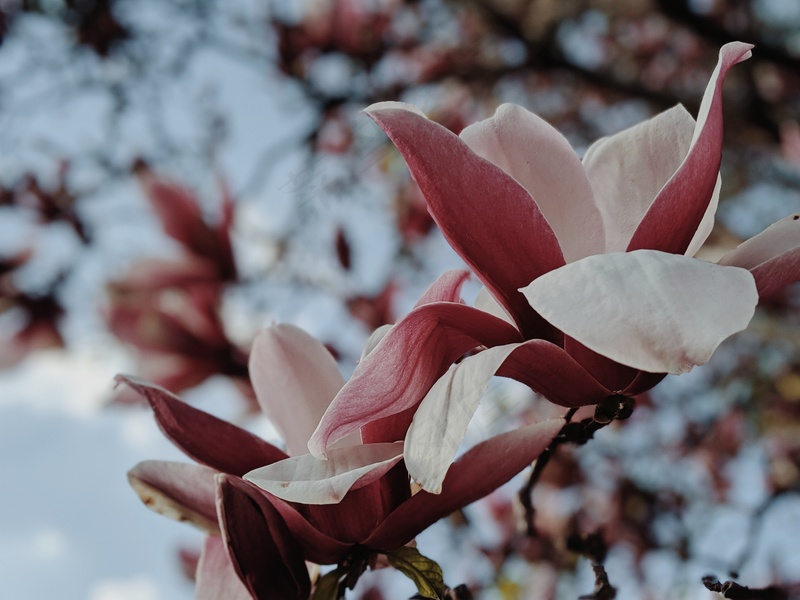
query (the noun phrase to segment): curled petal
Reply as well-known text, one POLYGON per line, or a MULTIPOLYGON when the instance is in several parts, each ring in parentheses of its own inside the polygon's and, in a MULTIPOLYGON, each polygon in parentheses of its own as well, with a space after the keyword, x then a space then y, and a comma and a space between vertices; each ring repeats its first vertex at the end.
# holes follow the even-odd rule
POLYGON ((196 576, 196 600, 251 600, 251 595, 236 573, 227 552, 224 542, 219 535, 210 535, 206 537, 198 565, 196 576))
POLYGON ((307 442, 331 401, 341 388, 344 382, 335 360, 330 353, 321 343, 301 329, 292 325, 280 324, 265 329, 254 340, 250 356, 249 367, 250 376, 260 406, 281 432, 290 455, 304 454, 307 450, 307 442))
POLYGON ((538 311, 566 334, 592 350, 624 365, 650 372, 684 373, 695 365, 707 362, 721 341, 746 327, 752 317, 758 297, 752 276, 744 269, 720 266, 678 255, 644 250, 626 253, 614 253, 588 257, 540 277, 522 291, 538 311))
POLYGON ((219 533, 215 503, 215 477, 217 472, 205 466, 184 463, 160 461, 143 461, 128 472, 129 483, 146 506, 157 513, 182 522, 188 522, 210 533, 219 533))
MULTIPOLYGON (((374 350, 356 367, 354 374, 331 404, 307 446, 313 455, 324 458, 327 446, 355 430, 374 421, 412 410, 422 399, 433 384, 453 362, 467 351, 480 345, 492 346, 522 341, 519 332, 511 325, 486 313, 461 304, 439 302, 421 306, 413 310, 389 331, 374 350)), ((389 424, 369 438, 368 431, 362 430, 364 442, 395 441, 405 436, 405 429, 394 424, 389 424), (399 433, 399 437, 387 438, 389 432, 399 433)), ((403 419, 405 427, 410 423, 411 414, 406 412, 403 419)))
POLYGON ((460 138, 441 126, 427 119, 417 110, 403 103, 385 102, 373 105, 365 111, 387 134, 404 157, 413 176, 425 196, 429 211, 450 244, 513 317, 527 337, 553 337, 557 335, 525 302, 517 290, 541 274, 564 264, 562 252, 555 234, 529 193, 503 170, 472 152, 460 138), (524 260, 510 260, 510 257, 525 257, 524 260))
POLYGON ((463 269, 453 269, 445 272, 425 291, 415 305, 415 308, 427 304, 435 302, 459 302, 461 290, 465 281, 469 279, 470 275, 468 271, 463 269))
MULTIPOLYGON (((363 443, 378 443, 398 440, 403 438, 410 422, 414 407, 404 410, 390 416, 379 418, 363 425, 361 429, 361 435, 363 443)), ((415 305, 415 308, 435 302, 460 302, 460 294, 463 283, 469 278, 469 273, 464 270, 451 270, 443 274, 423 295, 415 305)), ((369 338, 362 354, 362 360, 371 352, 393 327, 389 325, 384 325, 376 330, 369 338)), ((347 438, 338 442, 341 446, 347 438)))
POLYGON ((127 385, 146 399, 150 404, 159 427, 167 438, 192 459, 222 472, 241 475, 255 468, 287 458, 286 454, 279 449, 247 431, 187 404, 163 388, 131 376, 117 375, 116 381, 127 385))
MULTIPOLYGON (((386 416, 379 417, 362 425, 361 430, 361 440, 365 443, 378 443, 396 441, 404 438, 414 410, 414 406, 386 416)), ((450 270, 441 275, 424 293, 415 305, 415 308, 437 302, 461 303, 460 295, 463 284, 469 277, 469 271, 463 270, 450 270)), ((390 325, 384 325, 373 333, 368 340, 361 358, 362 360, 372 351, 391 329, 390 325)), ((348 437, 338 441, 339 446, 346 444, 348 437)))
POLYGON ((680 255, 687 251, 707 212, 715 190, 721 160, 722 140, 722 86, 727 71, 735 64, 750 57, 752 45, 735 42, 727 44, 720 49, 719 61, 706 89, 699 111, 695 130, 688 153, 678 169, 660 191, 637 228, 627 248, 630 251, 640 249, 653 249, 680 255))
POLYGON ((420 491, 393 511, 363 544, 369 547, 390 550, 405 544, 436 521, 492 492, 524 469, 545 450, 564 424, 563 419, 554 419, 523 427, 491 438, 470 449, 451 466, 443 483, 441 495, 420 491))
POLYGON ((576 154, 564 136, 541 118, 518 105, 502 104, 493 117, 467 127, 459 135, 478 156, 488 160, 510 175, 530 193, 558 239, 566 260, 570 262, 591 254, 603 252, 605 244, 603 221, 594 200, 591 185, 576 154))
POLYGON ((334 504, 340 502, 350 489, 358 489, 381 477, 403 458, 403 442, 381 444, 367 444, 331 449, 326 460, 318 459, 309 454, 293 457, 252 471, 246 474, 244 478, 270 493, 284 500, 306 504, 334 504))
POLYGON ((472 417, 492 377, 508 356, 520 344, 509 344, 488 349, 465 359, 453 367, 434 384, 417 409, 405 439, 405 461, 409 474, 422 488, 435 494, 439 494, 446 473, 454 458, 472 417))
POLYGON ((695 126, 695 121, 682 105, 678 105, 648 120, 613 135, 600 139, 590 146, 582 160, 605 226, 606 239, 604 252, 616 252, 625 250, 634 232, 660 190, 676 171, 688 152, 695 126))
POLYGON ((760 298, 769 297, 780 291, 787 285, 800 280, 800 213, 785 218, 771 225, 762 232, 743 243, 720 259, 719 264, 742 267, 750 270, 755 279, 760 298))
POLYGON ((227 475, 218 475, 217 503, 224 541, 234 568, 254 599, 265 600, 276 598, 291 600, 308 600, 311 585, 301 548, 278 510, 254 487, 238 478, 227 475))

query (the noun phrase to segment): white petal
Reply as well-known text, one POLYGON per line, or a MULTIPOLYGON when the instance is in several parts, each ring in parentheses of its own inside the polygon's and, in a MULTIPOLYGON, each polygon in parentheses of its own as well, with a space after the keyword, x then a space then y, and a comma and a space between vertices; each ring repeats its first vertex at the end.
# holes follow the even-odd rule
POLYGON ((678 105, 646 121, 608 137, 599 140, 590 146, 582 160, 605 226, 606 252, 624 251, 638 225, 662 187, 673 175, 687 154, 695 127, 695 121, 682 105, 678 105))
POLYGON ((309 454, 293 457, 249 472, 243 477, 263 489, 284 500, 308 504, 329 504, 338 503, 350 489, 356 489, 374 481, 383 475, 402 459, 403 442, 367 444, 333 449, 329 451, 327 460, 318 459, 309 454))
POLYGON ((364 109, 364 112, 368 114, 373 111, 392 110, 405 110, 427 118, 424 112, 414 105, 403 102, 393 101, 384 101, 375 103, 364 109))
POLYGON ((546 274, 521 290, 533 307, 546 319, 565 333, 591 349, 620 363, 649 372, 684 373, 695 365, 707 362, 721 341, 746 327, 752 317, 758 298, 754 280, 748 271, 734 267, 724 267, 688 257, 647 250, 591 256, 546 274))
POLYGON ((513 320, 505 310, 489 291, 486 287, 482 287, 476 297, 473 306, 482 311, 493 315, 507 322, 512 325, 516 326, 513 320))
POLYGON ((735 249, 727 253, 719 260, 719 264, 730 265, 750 269, 754 269, 760 265, 795 249, 800 246, 800 213, 796 213, 772 224, 760 233, 738 245, 735 249))
POLYGON ((454 458, 471 419, 492 377, 506 359, 520 344, 509 344, 488 349, 466 359, 453 367, 435 383, 417 409, 405 440, 405 459, 407 469, 416 483, 429 492, 440 493, 442 484, 448 469, 454 458))
POLYGON ((686 250, 685 255, 691 257, 695 256, 708 238, 715 224, 715 216, 718 206, 722 182, 719 174, 710 200, 707 208, 695 234, 686 250))

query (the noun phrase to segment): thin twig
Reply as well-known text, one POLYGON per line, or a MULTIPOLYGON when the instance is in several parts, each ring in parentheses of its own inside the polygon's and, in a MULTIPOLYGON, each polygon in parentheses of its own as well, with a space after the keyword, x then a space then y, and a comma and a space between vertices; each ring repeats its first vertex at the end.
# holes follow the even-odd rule
POLYGON ((575 423, 571 421, 578 409, 574 407, 569 409, 565 416, 565 424, 546 449, 540 454, 533 467, 529 478, 525 485, 519 492, 518 496, 525 513, 526 531, 527 537, 536 537, 537 533, 534 524, 535 509, 532 502, 532 493, 545 468, 560 445, 567 443, 584 444, 593 437, 594 433, 615 420, 622 420, 629 417, 633 409, 634 399, 630 396, 612 395, 596 406, 594 417, 575 423))
POLYGON ((727 581, 721 584, 714 576, 707 576, 703 578, 703 584, 708 590, 720 593, 725 598, 732 600, 788 600, 788 593, 780 588, 774 586, 758 589, 753 589, 743 586, 732 581, 727 581))

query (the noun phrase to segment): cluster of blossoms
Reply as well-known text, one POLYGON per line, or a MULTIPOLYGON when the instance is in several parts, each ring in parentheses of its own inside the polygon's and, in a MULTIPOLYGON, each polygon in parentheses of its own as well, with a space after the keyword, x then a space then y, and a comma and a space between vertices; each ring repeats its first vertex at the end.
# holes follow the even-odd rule
POLYGON ((199 465, 145 461, 130 472, 131 483, 149 507, 195 524, 208 532, 197 575, 197 598, 338 598, 380 556, 415 580, 422 597, 443 598, 442 574, 409 544, 433 522, 499 487, 539 457, 565 429, 562 418, 535 423, 485 440, 454 461, 466 428, 494 374, 519 380, 555 404, 571 408, 601 404, 609 398, 631 398, 650 389, 669 373, 682 373, 708 360, 721 341, 748 326, 758 302, 800 279, 800 215, 789 216, 722 257, 716 264, 693 258, 712 229, 719 194, 722 135, 721 90, 727 70, 750 55, 750 45, 735 43, 724 46, 695 121, 680 105, 630 129, 594 143, 581 161, 560 133, 538 117, 517 106, 501 105, 494 117, 466 128, 458 137, 405 103, 379 103, 366 110, 402 153, 442 233, 485 286, 472 307, 461 301, 460 290, 469 273, 455 270, 441 276, 402 320, 374 332, 352 377, 345 383, 332 357, 320 343, 292 325, 275 325, 256 337, 248 367, 259 405, 284 436, 286 452, 241 429, 187 405, 160 387, 131 378, 120 378, 149 401, 164 433, 199 465), (337 566, 323 577, 307 563, 337 566))

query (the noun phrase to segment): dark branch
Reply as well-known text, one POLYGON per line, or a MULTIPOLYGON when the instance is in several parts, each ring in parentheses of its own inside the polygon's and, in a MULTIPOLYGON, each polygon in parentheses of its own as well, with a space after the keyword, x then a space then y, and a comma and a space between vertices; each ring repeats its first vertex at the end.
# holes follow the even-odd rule
POLYGON ((566 423, 558 434, 536 461, 526 485, 519 491, 519 498, 525 512, 526 526, 526 532, 529 537, 537 536, 534 521, 535 509, 532 503, 532 493, 535 486, 559 445, 567 443, 582 445, 589 441, 597 431, 615 420, 625 420, 631 415, 634 405, 634 398, 620 395, 612 395, 596 406, 593 418, 586 419, 576 423, 571 422, 578 408, 571 408, 565 416, 566 423))
POLYGON ((756 589, 752 589, 730 581, 721 584, 714 576, 707 576, 703 578, 703 584, 708 590, 720 593, 725 598, 732 600, 788 600, 788 593, 775 586, 770 586, 766 588, 756 589))

